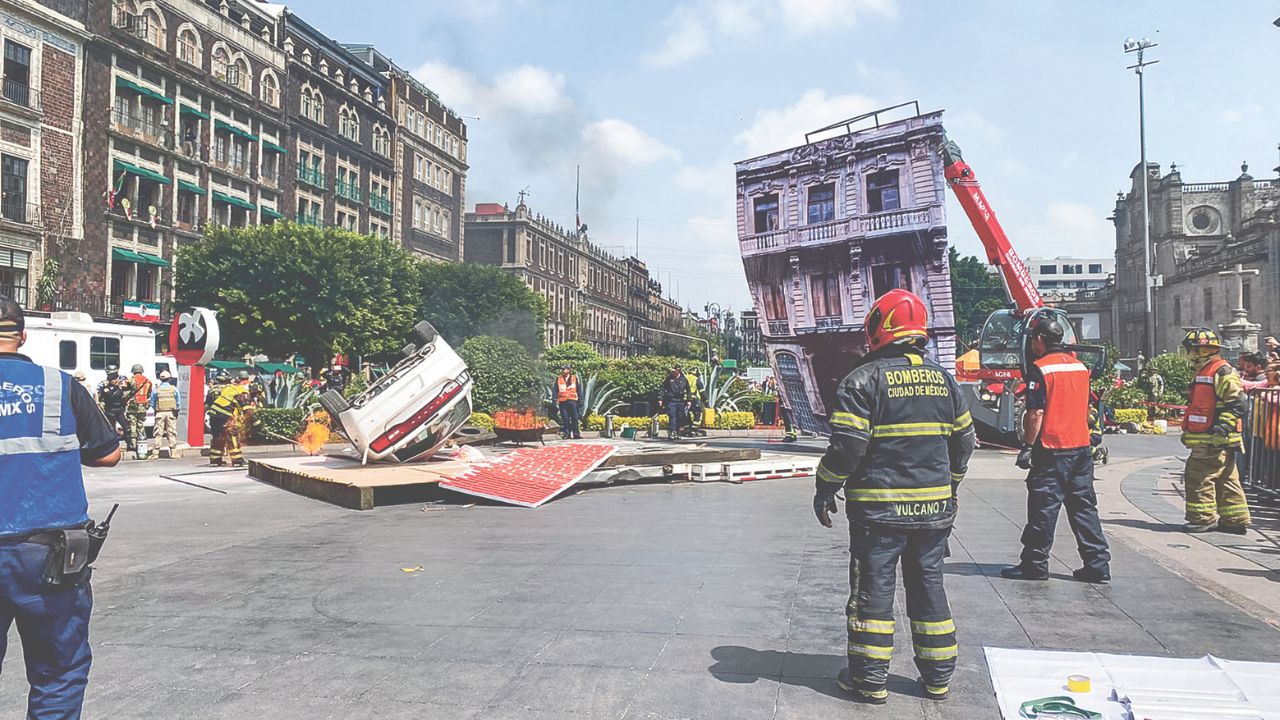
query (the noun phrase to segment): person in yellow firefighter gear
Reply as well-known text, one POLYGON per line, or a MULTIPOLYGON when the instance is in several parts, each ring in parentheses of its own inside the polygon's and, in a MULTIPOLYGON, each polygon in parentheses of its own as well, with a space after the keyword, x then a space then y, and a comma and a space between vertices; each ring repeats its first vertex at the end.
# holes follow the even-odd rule
POLYGON ((210 466, 223 466, 225 462, 224 458, 228 458, 233 466, 241 466, 245 464, 242 455, 240 443, 240 432, 244 414, 244 409, 250 402, 249 388, 250 380, 248 373, 242 370, 235 381, 219 391, 210 408, 210 424, 213 437, 210 448, 210 466))
POLYGON ((1247 406, 1240 379, 1230 363, 1221 357, 1222 343, 1213 330, 1200 328, 1188 332, 1182 343, 1195 372, 1182 425, 1182 442, 1190 451, 1184 472, 1186 502, 1184 532, 1199 533, 1215 530, 1236 535, 1245 535, 1251 523, 1251 516, 1235 459, 1242 448, 1242 418, 1247 406))

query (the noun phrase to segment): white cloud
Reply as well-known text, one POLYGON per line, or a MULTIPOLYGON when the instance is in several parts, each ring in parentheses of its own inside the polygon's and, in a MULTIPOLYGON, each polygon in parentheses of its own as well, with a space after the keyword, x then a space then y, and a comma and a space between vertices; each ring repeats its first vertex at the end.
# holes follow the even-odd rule
POLYGON ((707 52, 709 48, 708 33, 702 17, 689 7, 682 6, 676 8, 662 23, 666 36, 660 48, 643 56, 642 61, 649 65, 659 67, 670 67, 684 63, 707 52))
POLYGON ((965 109, 948 113, 945 122, 950 128, 962 130, 962 134, 977 134, 989 144, 998 144, 1004 139, 1004 133, 1002 129, 989 120, 983 115, 971 109, 965 109))
POLYGON ((757 40, 763 31, 780 26, 795 38, 850 27, 866 15, 876 15, 887 18, 897 17, 897 0, 693 0, 677 7, 662 22, 663 40, 658 48, 642 56, 644 63, 658 67, 671 67, 682 64, 709 52, 713 40, 757 40))
POLYGON ((626 121, 614 118, 609 118, 589 124, 583 129, 582 138, 588 154, 597 154, 606 156, 615 160, 636 165, 646 165, 665 158, 678 159, 678 154, 660 141, 626 121))
POLYGON ((699 192, 714 195, 721 195, 734 187, 735 180, 733 167, 731 163, 726 162, 703 166, 682 166, 673 177, 674 184, 680 189, 692 192, 699 192))
POLYGON ((822 89, 812 89, 805 92, 796 103, 784 108, 759 111, 752 125, 738 134, 735 139, 745 148, 746 156, 756 156, 803 144, 805 133, 838 121, 878 109, 882 105, 871 98, 859 95, 846 95, 828 96, 822 89))
POLYGON ((435 62, 428 62, 419 67, 412 75, 436 91, 446 103, 460 112, 477 115, 489 120, 496 115, 524 114, 529 115, 546 115, 568 110, 573 104, 565 92, 565 77, 544 68, 525 64, 504 72, 491 80, 483 80, 463 70, 435 62))

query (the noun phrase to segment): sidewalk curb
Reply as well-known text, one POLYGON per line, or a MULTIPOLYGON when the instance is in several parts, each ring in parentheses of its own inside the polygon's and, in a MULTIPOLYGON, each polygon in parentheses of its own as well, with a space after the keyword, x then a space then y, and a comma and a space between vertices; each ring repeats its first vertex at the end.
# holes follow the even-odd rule
POLYGON ((1280 589, 1275 581, 1265 576, 1271 571, 1197 535, 1183 533, 1175 526, 1142 508, 1129 497, 1135 482, 1141 482, 1140 477, 1160 468, 1181 463, 1175 455, 1117 463, 1116 469, 1106 468, 1099 470, 1119 481, 1117 492, 1099 493, 1099 507, 1107 533, 1124 541, 1131 547, 1163 568, 1184 578, 1214 596, 1273 627, 1280 629, 1280 589), (1118 521, 1117 515, 1135 519, 1146 519, 1172 530, 1164 532, 1129 527, 1118 521), (1227 569, 1244 570, 1227 583, 1216 575, 1227 569), (1260 602, 1254 598, 1274 598, 1273 602, 1260 602))

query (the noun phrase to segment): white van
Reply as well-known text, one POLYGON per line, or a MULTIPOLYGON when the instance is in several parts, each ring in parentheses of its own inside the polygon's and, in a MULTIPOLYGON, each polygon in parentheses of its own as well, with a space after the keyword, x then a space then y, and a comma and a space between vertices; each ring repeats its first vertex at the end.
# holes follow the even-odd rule
MULTIPOLYGON (((146 375, 154 382, 161 371, 167 371, 176 377, 177 367, 173 357, 157 355, 155 333, 150 327, 132 323, 96 321, 87 314, 75 312, 54 312, 48 317, 28 315, 25 320, 28 342, 19 350, 38 364, 58 368, 72 375, 79 370, 85 373, 91 394, 106 380, 106 366, 116 365, 122 375, 128 376, 133 364, 142 364, 146 375)), ((150 427, 153 421, 149 410, 147 423, 150 427)))

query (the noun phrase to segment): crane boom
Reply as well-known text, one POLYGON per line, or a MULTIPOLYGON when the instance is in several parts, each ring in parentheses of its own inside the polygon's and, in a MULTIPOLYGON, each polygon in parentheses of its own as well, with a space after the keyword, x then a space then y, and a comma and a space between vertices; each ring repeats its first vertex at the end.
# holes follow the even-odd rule
POLYGON ((1018 310, 1023 312, 1045 306, 1032 277, 1013 248, 989 204, 971 167, 964 162, 959 147, 953 142, 947 141, 941 149, 945 178, 954 192, 985 248, 989 263, 998 268, 1008 296, 1018 310))

